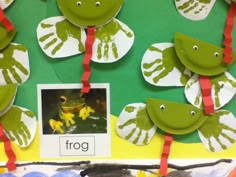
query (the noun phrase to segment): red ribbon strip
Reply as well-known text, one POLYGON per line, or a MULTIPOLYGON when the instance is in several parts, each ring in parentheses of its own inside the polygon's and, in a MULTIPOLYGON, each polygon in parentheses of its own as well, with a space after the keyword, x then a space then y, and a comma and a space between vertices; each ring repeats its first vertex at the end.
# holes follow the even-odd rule
POLYGON ((233 39, 232 38, 232 32, 234 25, 234 18, 236 14, 236 3, 232 1, 231 2, 230 9, 229 9, 227 18, 226 23, 226 25, 224 31, 224 41, 223 43, 225 47, 223 53, 224 55, 223 62, 230 64, 232 63, 233 59, 232 55, 233 49, 231 44, 233 39))
POLYGON ((166 133, 165 138, 165 140, 162 154, 161 158, 160 167, 160 175, 163 176, 167 176, 168 163, 168 159, 170 152, 171 145, 173 140, 173 135, 166 133))
POLYGON ((212 89, 210 80, 208 76, 201 76, 200 74, 199 78, 200 84, 202 95, 203 103, 205 107, 205 113, 208 114, 214 113, 215 109, 214 111, 214 103, 212 97, 212 93, 211 91, 212 89))
POLYGON ((229 177, 236 177, 236 166, 230 173, 228 176, 229 177))
POLYGON ((5 27, 8 32, 9 32, 14 29, 14 26, 12 24, 7 18, 4 13, 2 9, 0 7, 0 23, 2 23, 4 27, 5 27))
POLYGON ((84 72, 81 80, 83 84, 83 86, 81 92, 83 93, 87 93, 89 92, 91 87, 89 81, 89 80, 91 73, 90 67, 90 63, 92 56, 93 49, 93 45, 95 37, 95 27, 88 27, 87 37, 85 45, 85 56, 83 62, 84 72))
POLYGON ((7 169, 10 171, 12 171, 16 169, 15 160, 16 162, 16 156, 13 150, 11 145, 11 141, 7 138, 4 132, 4 130, 2 124, 0 124, 0 140, 3 141, 4 145, 5 151, 8 157, 8 161, 6 165, 7 169))

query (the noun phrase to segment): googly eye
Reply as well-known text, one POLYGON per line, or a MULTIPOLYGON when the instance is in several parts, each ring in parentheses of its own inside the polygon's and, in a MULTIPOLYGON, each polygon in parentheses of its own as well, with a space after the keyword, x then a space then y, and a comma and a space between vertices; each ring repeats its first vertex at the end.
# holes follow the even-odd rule
POLYGON ((160 105, 160 110, 164 110, 165 109, 165 105, 160 105))
POLYGON ((215 52, 214 55, 215 57, 219 57, 219 53, 217 52, 215 52))
POLYGON ((67 101, 67 97, 63 96, 62 95, 59 99, 62 104, 65 104, 67 101))
POLYGON ((198 46, 196 45, 194 45, 193 48, 194 50, 198 50, 198 46))
POLYGON ((191 111, 191 115, 195 115, 197 113, 195 111, 191 111))
POLYGON ((101 4, 98 0, 95 4, 95 6, 100 6, 101 4))
POLYGON ((77 3, 77 6, 81 6, 82 4, 81 0, 80 2, 79 0, 77 3))

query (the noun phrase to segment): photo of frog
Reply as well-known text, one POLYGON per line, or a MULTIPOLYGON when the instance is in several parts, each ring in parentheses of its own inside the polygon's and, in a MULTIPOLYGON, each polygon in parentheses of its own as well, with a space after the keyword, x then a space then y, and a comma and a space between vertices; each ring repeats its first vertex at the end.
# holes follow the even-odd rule
POLYGON ((81 94, 81 89, 75 88, 59 88, 61 89, 56 88, 54 89, 41 89, 41 102, 42 124, 42 132, 44 135, 53 134, 80 134, 107 133, 107 98, 107 92, 105 88, 98 88, 92 89, 89 93, 85 94, 81 94))

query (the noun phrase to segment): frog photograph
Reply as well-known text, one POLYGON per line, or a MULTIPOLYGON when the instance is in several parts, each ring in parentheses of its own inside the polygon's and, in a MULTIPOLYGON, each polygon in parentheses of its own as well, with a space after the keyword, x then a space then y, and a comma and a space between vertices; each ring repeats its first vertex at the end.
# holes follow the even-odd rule
POLYGON ((77 89, 45 89, 41 90, 42 106, 42 121, 43 135, 52 134, 72 134, 95 133, 107 133, 107 114, 106 93, 106 89, 91 89, 89 93, 85 95, 81 93, 81 89, 77 89))
POLYGON ((14 101, 17 93, 17 88, 22 84, 28 80, 30 74, 28 50, 24 45, 12 42, 16 34, 16 30, 12 23, 8 20, 3 11, 14 1, 9 1, 1 0, 0 3, 0 69, 0 133, 0 137, 1 143, 4 143, 5 151, 8 157, 8 160, 6 165, 9 171, 15 170, 16 166, 15 165, 16 156, 11 146, 11 142, 16 144, 22 148, 29 146, 33 140, 36 133, 36 117, 32 111, 25 108, 14 105, 14 101))

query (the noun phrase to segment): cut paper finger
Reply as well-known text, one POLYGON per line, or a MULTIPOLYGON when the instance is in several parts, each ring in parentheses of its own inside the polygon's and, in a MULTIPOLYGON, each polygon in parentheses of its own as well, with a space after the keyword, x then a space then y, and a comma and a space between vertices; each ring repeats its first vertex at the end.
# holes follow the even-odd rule
POLYGON ((116 131, 119 136, 124 139, 136 145, 144 145, 149 144, 149 143, 153 137, 156 132, 156 127, 150 119, 147 113, 146 109, 146 105, 143 103, 135 103, 125 106, 125 107, 120 114, 118 120, 117 119, 116 131))
POLYGON ((0 122, 3 126, 6 134, 10 140, 14 142, 21 147, 26 147, 30 145, 34 138, 36 133, 37 123, 36 118, 33 112, 24 108, 15 106, 12 106, 10 110, 7 113, 0 117, 0 122))
MULTIPOLYGON (((210 81, 212 86, 212 96, 214 104, 214 109, 218 109, 222 107, 228 103, 234 96, 236 92, 236 81, 234 77, 229 73, 227 72, 223 72, 225 73, 216 76, 210 77, 210 81)), ((199 81, 199 77, 196 73, 188 82, 185 88, 185 95, 188 101, 189 102, 193 105, 199 108, 203 108, 202 97, 199 81)))
POLYGON ((9 85, 1 86, 0 87, 0 116, 4 115, 10 108, 12 105, 15 99, 15 97, 17 90, 17 84, 7 84, 9 85))
POLYGON ((0 8, 5 9, 6 8, 14 2, 14 0, 0 0, 0 8))
POLYGON ((52 58, 60 58, 67 57, 79 54, 85 51, 85 47, 84 46, 86 38, 86 34, 84 29, 74 25, 68 21, 65 17, 61 16, 56 16, 58 17, 52 17, 45 19, 41 21, 37 28, 37 36, 39 44, 44 53, 48 56, 52 58))
POLYGON ((15 83, 20 84, 24 83, 28 79, 30 74, 29 61, 28 51, 26 47, 20 44, 12 43, 11 42, 4 50, 0 51, 0 85, 3 85, 15 83))
POLYGON ((134 42, 134 34, 132 30, 126 25, 120 21, 114 18, 111 22, 102 27, 96 29, 95 38, 95 40, 93 46, 93 52, 92 61, 100 63, 110 63, 115 62, 122 58, 130 49, 132 46, 134 42))
POLYGON ((217 152, 230 148, 236 140, 236 119, 232 113, 228 111, 224 110, 220 110, 211 115, 207 116, 208 117, 206 122, 199 128, 198 133, 202 142, 207 149, 212 152, 217 152))
POLYGON ((187 82, 191 76, 191 72, 185 68, 185 67, 180 61, 178 57, 175 52, 174 45, 171 43, 157 43, 159 44, 154 44, 151 46, 149 48, 145 53, 142 60, 141 64, 141 68, 144 79, 149 83, 156 86, 184 86, 187 82))
POLYGON ((173 102, 151 98, 147 99, 147 111, 150 118, 155 124, 155 125, 163 131, 168 133, 171 134, 177 135, 181 135, 193 132, 197 129, 206 121, 206 117, 204 115, 204 111, 193 106, 193 105, 174 102, 173 102))
POLYGON ((214 5, 216 1, 217 0, 204 0, 206 1, 198 0, 191 0, 193 1, 187 0, 175 0, 175 3, 177 11, 183 16, 188 19, 196 21, 197 20, 202 20, 206 18, 210 12, 214 5))

